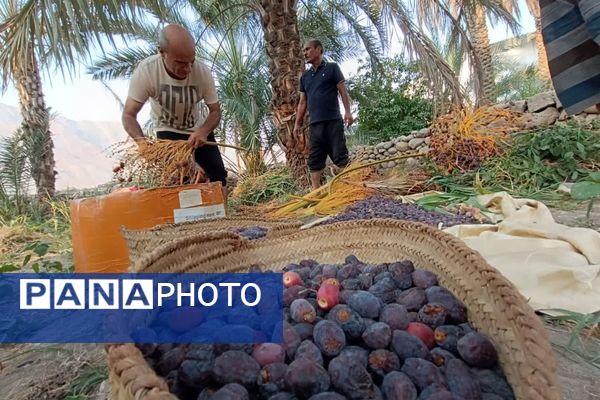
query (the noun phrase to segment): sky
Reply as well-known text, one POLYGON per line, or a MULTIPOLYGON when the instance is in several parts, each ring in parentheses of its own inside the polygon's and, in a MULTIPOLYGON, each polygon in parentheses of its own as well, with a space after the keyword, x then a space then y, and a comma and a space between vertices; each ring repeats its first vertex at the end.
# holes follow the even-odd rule
MULTIPOLYGON (((121 110, 119 104, 111 93, 99 82, 93 81, 89 75, 85 74, 85 65, 80 65, 78 75, 72 79, 63 79, 62 75, 58 72, 54 74, 46 74, 42 75, 44 93, 47 106, 60 116, 74 120, 107 121, 120 121, 121 110)), ((534 21, 524 5, 524 0, 520 0, 522 13, 521 19, 522 33, 534 32, 534 21)), ((120 99, 124 101, 127 95, 128 81, 121 79, 108 82, 108 84, 120 99)), ((490 27, 490 38, 493 43, 513 36, 502 24, 494 27, 490 27)), ((17 91, 10 85, 6 93, 0 93, 0 102, 12 106, 19 107, 17 91)), ((340 65, 346 77, 356 72, 357 62, 350 61, 340 65)), ((141 120, 148 118, 149 107, 147 103, 140 115, 141 120)))

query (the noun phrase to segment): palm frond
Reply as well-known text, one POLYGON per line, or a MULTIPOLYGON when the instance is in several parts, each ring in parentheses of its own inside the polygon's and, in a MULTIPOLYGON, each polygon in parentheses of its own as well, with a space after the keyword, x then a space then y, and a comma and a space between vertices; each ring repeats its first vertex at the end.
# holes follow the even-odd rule
POLYGON ((492 25, 496 25, 500 22, 506 24, 512 33, 516 35, 520 33, 521 27, 517 20, 520 18, 520 10, 516 0, 467 0, 471 2, 477 1, 486 11, 492 25))
POLYGON ((328 56, 334 61, 339 62, 358 57, 365 50, 374 65, 378 64, 380 59, 388 44, 389 31, 385 21, 381 18, 381 14, 371 1, 359 0, 350 1, 346 0, 304 0, 299 3, 298 12, 298 23, 302 41, 315 38, 320 40, 323 44, 328 56))
POLYGON ((218 89, 220 101, 223 107, 223 117, 225 130, 233 131, 233 141, 240 144, 256 154, 260 153, 268 142, 268 135, 273 133, 261 130, 264 121, 267 117, 268 108, 272 93, 269 83, 266 55, 264 51, 254 51, 262 40, 262 35, 247 37, 242 33, 227 32, 217 49, 204 52, 203 56, 212 62, 212 66, 218 82, 218 89))
POLYGON ((132 74, 139 61, 156 53, 156 47, 148 45, 141 47, 133 47, 114 52, 109 53, 96 60, 87 70, 94 80, 112 80, 112 79, 128 77, 132 74))
POLYGON ((0 68, 2 72, 1 88, 6 88, 13 66, 31 58, 28 53, 33 52, 36 59, 47 65, 52 61, 62 73, 71 75, 76 71, 75 61, 80 57, 89 59, 94 46, 103 51, 107 44, 102 39, 107 40, 110 45, 114 46, 113 36, 102 34, 119 25, 124 30, 131 30, 132 22, 141 17, 137 6, 146 3, 139 0, 99 0, 91 2, 80 0, 66 0, 58 2, 47 0, 30 0, 26 1, 6 0, 0 6, 0 17, 3 21, 0 26, 0 68))
POLYGON ((345 19, 345 23, 349 25, 360 39, 366 50, 372 63, 376 65, 380 62, 380 56, 382 52, 382 48, 381 43, 372 34, 369 26, 365 26, 350 13, 349 10, 343 7, 336 7, 337 12, 345 19))
POLYGON ((348 57, 353 57, 358 55, 361 50, 360 43, 351 32, 343 29, 335 21, 335 17, 333 13, 326 9, 321 7, 309 7, 305 5, 298 10, 298 22, 300 37, 302 43, 312 39, 319 39, 322 43, 328 58, 336 62, 340 62, 348 57))
POLYGON ((403 2, 398 0, 380 0, 383 6, 382 11, 389 14, 390 18, 395 21, 404 36, 404 44, 408 52, 421 66, 424 74, 430 82, 430 90, 436 93, 435 100, 437 108, 443 107, 445 103, 451 102, 463 104, 466 100, 465 95, 456 75, 452 69, 444 59, 431 40, 416 24, 413 18, 403 2))
POLYGON ((159 25, 166 23, 175 23, 185 25, 189 22, 186 16, 186 12, 188 9, 188 2, 184 0, 150 0, 141 2, 138 6, 139 10, 157 20, 159 25))
POLYGON ((2 139, 0 146, 0 181, 4 193, 7 198, 12 198, 18 207, 22 206, 23 199, 29 191, 30 185, 32 180, 31 171, 27 150, 23 143, 23 135, 19 129, 12 135, 2 139))
POLYGON ((418 25, 422 27, 430 27, 434 33, 445 33, 452 29, 452 21, 456 21, 456 16, 451 13, 446 3, 438 0, 412 0, 411 4, 415 11, 418 25))
POLYGON ((256 15, 256 2, 252 0, 189 0, 188 2, 191 10, 199 17, 196 22, 199 28, 199 38, 205 37, 217 32, 223 33, 229 31, 239 32, 247 36, 251 36, 257 32, 260 32, 261 27, 260 22, 256 15))
POLYGON ((382 48, 384 52, 388 50, 390 38, 391 29, 393 29, 387 22, 385 16, 382 12, 382 8, 378 1, 360 0, 354 0, 349 3, 355 6, 363 12, 377 31, 382 48))

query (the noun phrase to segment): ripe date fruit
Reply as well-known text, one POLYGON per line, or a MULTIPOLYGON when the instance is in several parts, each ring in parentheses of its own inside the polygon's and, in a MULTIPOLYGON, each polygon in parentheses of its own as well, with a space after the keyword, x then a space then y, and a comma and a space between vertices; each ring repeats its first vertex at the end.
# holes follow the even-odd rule
MULTIPOLYGON (((349 256, 343 264, 320 264, 314 260, 304 260, 284 266, 286 287, 283 292, 283 304, 272 303, 248 312, 225 315, 220 319, 209 320, 215 332, 222 330, 224 336, 233 329, 243 329, 258 343, 182 344, 152 344, 147 341, 170 338, 169 333, 154 327, 140 329, 139 334, 149 339, 138 345, 149 365, 165 378, 171 392, 183 400, 255 399, 286 400, 338 400, 347 399, 388 400, 515 400, 514 394, 498 363, 498 356, 491 340, 480 334, 467 322, 467 308, 452 293, 440 285, 436 275, 406 260, 386 263, 368 264, 349 256), (283 322, 254 323, 250 318, 256 313, 278 316, 283 305, 283 322), (283 336, 282 343, 261 343, 265 335, 255 331, 259 328, 283 336), (247 320, 252 323, 248 326, 240 325, 247 320)), ((171 304, 158 316, 165 324, 181 311, 171 304)), ((173 334, 173 341, 194 337, 194 327, 179 337, 173 334)), ((181 332, 198 322, 180 318, 181 332)), ((245 233, 249 239, 253 235, 251 230, 245 233)), ((270 265, 264 265, 264 271, 270 271, 270 265)), ((264 294, 273 298, 273 291, 264 294)))

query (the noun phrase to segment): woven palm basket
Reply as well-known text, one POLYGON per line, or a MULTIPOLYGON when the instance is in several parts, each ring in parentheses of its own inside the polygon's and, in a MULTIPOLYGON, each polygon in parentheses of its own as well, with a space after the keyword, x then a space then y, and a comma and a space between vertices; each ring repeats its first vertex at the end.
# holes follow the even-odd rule
POLYGON ((197 235, 203 233, 227 232, 232 228, 244 228, 252 226, 260 226, 267 229, 266 238, 274 238, 296 232, 300 229, 301 223, 293 220, 270 219, 255 217, 227 217, 219 219, 194 221, 175 224, 168 224, 160 225, 150 229, 138 230, 129 230, 122 227, 121 232, 127 243, 130 262, 132 265, 136 265, 137 261, 159 246, 184 237, 197 235))
MULTIPOLYGON (((231 247, 231 236, 190 236, 158 248, 140 264, 140 268, 147 269, 158 263, 163 266, 170 265, 172 270, 195 272, 244 272, 252 263, 277 271, 289 263, 311 258, 323 263, 342 263, 346 255, 353 254, 363 261, 371 263, 389 262, 407 259, 412 261, 417 267, 429 270, 437 274, 440 284, 450 290, 467 306, 469 319, 473 326, 492 340, 496 347, 501 365, 518 400, 559 400, 560 396, 556 374, 556 363, 553 352, 542 323, 515 287, 477 253, 469 248, 459 239, 423 224, 393 220, 369 220, 344 222, 318 227, 275 239, 240 242, 236 248, 231 247), (214 249, 222 246, 223 250, 205 254, 207 240, 214 249)), ((165 384, 145 362, 139 350, 133 344, 107 346, 110 375, 115 399, 173 399, 165 384)))

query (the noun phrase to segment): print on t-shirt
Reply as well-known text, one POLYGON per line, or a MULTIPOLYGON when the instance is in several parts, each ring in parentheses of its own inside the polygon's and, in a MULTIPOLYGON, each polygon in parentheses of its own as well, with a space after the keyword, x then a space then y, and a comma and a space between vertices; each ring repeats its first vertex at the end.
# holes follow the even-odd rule
POLYGON ((195 108, 199 98, 197 86, 178 86, 166 84, 160 84, 158 100, 162 107, 162 111, 159 121, 159 125, 164 126, 170 126, 176 129, 185 130, 194 128, 195 124, 195 108))

